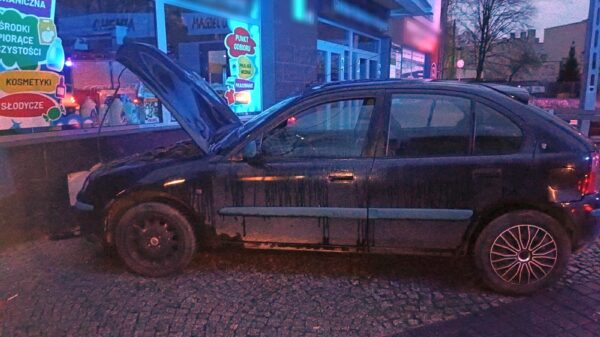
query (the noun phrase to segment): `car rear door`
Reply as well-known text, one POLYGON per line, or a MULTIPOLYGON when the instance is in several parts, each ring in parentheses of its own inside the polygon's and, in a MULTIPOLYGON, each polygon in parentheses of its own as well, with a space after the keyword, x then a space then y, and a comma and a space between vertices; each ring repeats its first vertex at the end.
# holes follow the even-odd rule
POLYGON ((261 150, 264 157, 264 163, 254 164, 245 161, 233 160, 227 164, 227 178, 222 182, 227 192, 219 211, 223 218, 219 231, 228 236, 239 236, 246 243, 268 243, 280 246, 300 246, 323 245, 332 247, 344 247, 362 245, 365 241, 367 210, 367 176, 372 164, 373 141, 376 130, 370 128, 372 120, 383 116, 379 112, 383 105, 383 95, 373 91, 365 92, 359 91, 339 94, 309 100, 299 104, 263 130, 257 140, 262 140, 261 150))
POLYGON ((389 112, 386 119, 390 122, 385 136, 386 146, 376 159, 369 179, 369 238, 372 249, 433 250, 454 250, 460 246, 467 230, 478 212, 495 203, 500 204, 511 196, 508 186, 517 179, 516 175, 526 173, 531 161, 531 155, 520 151, 523 140, 521 129, 502 114, 482 103, 477 98, 459 93, 398 91, 389 93, 388 100, 389 112))
POLYGON ((407 92, 389 92, 389 113, 385 153, 376 159, 369 179, 369 224, 371 244, 374 249, 428 249, 432 248, 447 249, 458 245, 473 213, 470 198, 472 194, 471 176, 472 160, 469 155, 472 131, 471 99, 434 93, 407 92))

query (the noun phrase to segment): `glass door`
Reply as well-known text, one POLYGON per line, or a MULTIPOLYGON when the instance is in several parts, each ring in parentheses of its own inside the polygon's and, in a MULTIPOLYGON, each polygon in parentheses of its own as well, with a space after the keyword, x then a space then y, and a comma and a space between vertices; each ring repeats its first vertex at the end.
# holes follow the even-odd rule
POLYGON ((354 79, 376 79, 380 78, 380 69, 379 54, 355 50, 353 54, 353 62, 352 66, 354 74, 354 79))
POLYGON ((345 67, 346 56, 348 53, 348 47, 325 41, 318 41, 318 65, 317 70, 318 72, 317 77, 320 82, 324 82, 341 81, 351 79, 346 77, 345 67))

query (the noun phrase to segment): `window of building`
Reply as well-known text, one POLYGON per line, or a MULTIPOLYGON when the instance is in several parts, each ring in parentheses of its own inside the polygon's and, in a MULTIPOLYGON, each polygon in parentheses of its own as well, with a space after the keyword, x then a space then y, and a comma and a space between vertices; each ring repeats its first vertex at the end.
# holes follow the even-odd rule
POLYGON ((240 20, 229 18, 226 14, 219 15, 210 13, 197 6, 174 5, 166 4, 164 10, 166 25, 166 43, 167 53, 208 82, 218 94, 226 97, 231 109, 239 115, 252 115, 258 113, 262 110, 262 102, 261 85, 262 74, 261 70, 260 33, 259 26, 240 20))
POLYGON ((476 103, 475 140, 475 148, 474 153, 478 155, 491 155, 508 154, 518 152, 521 146, 523 135, 521 129, 509 119, 495 110, 483 104, 476 103))
POLYGON ((379 39, 360 33, 348 28, 343 28, 335 23, 325 19, 320 19, 318 25, 317 60, 318 64, 317 71, 317 77, 319 82, 324 82, 359 79, 376 79, 381 78, 381 57, 380 53, 381 43, 379 39))
POLYGON ((411 79, 416 78, 424 78, 425 64, 426 58, 425 54, 403 47, 401 55, 401 78, 407 78, 411 79))
POLYGON ((266 135, 262 143, 262 151, 269 158, 287 157, 292 158, 337 158, 360 157, 367 142, 367 135, 371 118, 375 105, 375 98, 339 101, 323 104, 307 110, 289 119, 266 135))
POLYGON ((329 24, 324 22, 318 21, 318 36, 319 40, 325 41, 345 46, 350 46, 349 32, 346 30, 329 24))
POLYGON ((210 0, 199 2, 176 0, 88 0, 56 0, 44 2, 53 6, 42 9, 11 2, 0 5, 0 13, 5 21, 20 27, 19 31, 0 31, 15 37, 16 44, 11 49, 19 52, 0 54, 0 82, 8 84, 0 86, 0 135, 49 134, 58 131, 65 131, 69 134, 90 133, 101 124, 102 117, 106 114, 103 131, 115 131, 164 126, 177 128, 177 123, 151 92, 129 71, 122 72, 123 66, 115 61, 117 51, 127 40, 152 44, 166 51, 185 66, 207 80, 218 93, 226 98, 232 110, 240 115, 257 113, 262 110, 261 58, 258 1, 236 0, 210 0), (35 51, 35 57, 20 52, 30 47, 35 51), (120 91, 115 97, 115 90, 120 84, 120 91))
POLYGON ((425 95, 399 94, 392 97, 389 126, 387 152, 388 156, 416 157, 464 155, 469 154, 469 147, 471 136, 471 101, 467 99, 440 95, 425 95))
MULTIPOLYGON (((34 48, 41 52, 35 59, 19 53, 1 55, 0 77, 6 80, 0 90, 0 135, 17 135, 58 131, 97 128, 106 113, 104 127, 151 126, 162 125, 166 122, 157 99, 150 93, 132 73, 125 71, 120 78, 121 91, 115 97, 115 90, 119 85, 119 77, 124 67, 115 61, 116 52, 127 39, 156 45, 156 28, 154 7, 152 1, 120 0, 95 0, 91 1, 57 0, 46 3, 55 5, 44 10, 37 10, 24 6, 7 4, 0 8, 0 12, 17 26, 35 26, 35 30, 28 29, 32 36, 25 34, 34 48)), ((17 31, 9 34, 20 35, 17 31)))

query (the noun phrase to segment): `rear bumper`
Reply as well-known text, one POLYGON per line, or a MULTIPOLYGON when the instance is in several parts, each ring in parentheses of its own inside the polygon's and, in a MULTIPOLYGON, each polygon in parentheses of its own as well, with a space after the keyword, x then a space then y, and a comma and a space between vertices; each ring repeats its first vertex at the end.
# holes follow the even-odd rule
POLYGON ((563 207, 567 213, 571 223, 573 238, 572 242, 574 251, 580 250, 596 240, 600 237, 600 194, 592 194, 586 196, 580 201, 563 204, 563 207))

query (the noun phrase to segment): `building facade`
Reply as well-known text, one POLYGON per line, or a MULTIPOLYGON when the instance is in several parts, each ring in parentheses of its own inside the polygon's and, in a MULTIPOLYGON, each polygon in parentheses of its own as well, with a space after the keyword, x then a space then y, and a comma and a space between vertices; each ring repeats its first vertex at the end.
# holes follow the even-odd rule
MULTIPOLYGON (((50 228, 60 228, 69 203, 67 173, 87 169, 95 163, 183 140, 188 137, 157 98, 132 74, 115 61, 116 52, 126 41, 137 41, 154 45, 206 80, 229 104, 233 111, 243 118, 256 114, 285 97, 300 93, 308 86, 331 81, 361 79, 383 79, 391 76, 392 45, 411 45, 406 41, 398 41, 391 32, 394 28, 393 17, 432 16, 432 5, 426 0, 109 0, 40 0, 23 2, 8 0, 0 0, 0 38, 3 42, 0 51, 0 214, 11 214, 10 218, 0 219, 0 228, 10 225, 25 229, 33 217, 50 228)), ((401 59, 401 68, 422 69, 410 72, 420 76, 427 76, 430 60, 417 54, 401 59)))

